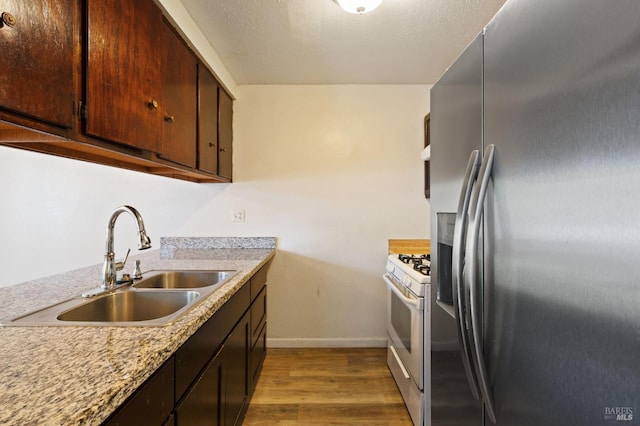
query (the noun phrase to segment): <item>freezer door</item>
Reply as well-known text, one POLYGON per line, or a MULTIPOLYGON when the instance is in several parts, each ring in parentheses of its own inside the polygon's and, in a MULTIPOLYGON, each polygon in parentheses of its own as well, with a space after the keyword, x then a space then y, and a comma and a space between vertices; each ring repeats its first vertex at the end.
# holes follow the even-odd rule
POLYGON ((485 31, 484 143, 496 145, 492 186, 489 190, 485 213, 485 348, 499 426, 640 424, 640 24, 640 2, 636 0, 509 0, 485 31))
MULTIPOLYGON (((446 245, 445 237, 441 235, 444 228, 439 226, 438 214, 456 213, 458 202, 470 156, 474 150, 482 151, 482 38, 480 34, 467 48, 434 86, 431 90, 431 197, 430 220, 432 241, 439 241, 446 245)), ((432 321, 432 340, 435 345, 451 340, 456 340, 453 320, 445 318, 440 306, 434 309, 432 321)), ((450 261, 439 260, 439 251, 437 246, 432 249, 431 257, 432 273, 431 281, 432 301, 441 300, 435 292, 441 285, 450 285, 450 271, 441 271, 439 265, 448 265, 450 261), (449 282, 441 282, 441 278, 449 282)), ((451 253, 446 251, 445 256, 451 257, 451 253)))
POLYGON ((479 34, 434 86, 431 90, 431 122, 430 126, 431 156, 431 188, 432 192, 431 209, 431 223, 434 227, 436 212, 456 212, 459 194, 463 183, 463 177, 470 153, 474 150, 482 150, 482 35, 479 34))
POLYGON ((424 366, 431 371, 431 387, 425 386, 425 392, 430 402, 427 406, 432 425, 455 425, 466 426, 482 424, 482 403, 474 399, 465 372, 465 362, 470 362, 469 356, 451 351, 459 346, 455 320, 449 313, 453 313, 451 284, 452 240, 453 232, 450 228, 454 222, 466 170, 473 151, 482 152, 482 35, 479 35, 467 48, 431 90, 431 238, 438 243, 431 248, 431 300, 448 299, 450 306, 447 312, 435 304, 430 310, 431 350, 431 365, 424 366), (443 224, 443 218, 454 216, 454 221, 447 221, 448 226, 437 226, 443 224), (440 297, 447 292, 449 297, 440 297), (438 287, 442 292, 436 294, 438 287))

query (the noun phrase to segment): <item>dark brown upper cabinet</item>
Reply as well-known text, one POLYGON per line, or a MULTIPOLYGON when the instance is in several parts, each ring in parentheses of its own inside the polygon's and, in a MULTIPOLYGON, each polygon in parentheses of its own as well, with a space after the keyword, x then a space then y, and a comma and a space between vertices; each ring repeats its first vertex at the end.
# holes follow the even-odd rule
MULTIPOLYGON (((430 160, 425 161, 424 170, 424 192, 425 198, 430 199, 430 160)), ((424 146, 425 148, 430 145, 430 112, 424 117, 424 146)))
POLYGON ((213 75, 204 65, 200 64, 199 69, 198 87, 199 99, 198 124, 198 169, 208 171, 228 180, 232 179, 232 147, 233 137, 232 132, 233 100, 219 84, 213 75))
POLYGON ((72 0, 42 0, 36 1, 14 0, 0 0, 0 50, 2 54, 2 65, 0 69, 0 103, 3 108, 64 128, 72 128, 74 121, 75 86, 74 81, 74 44, 76 3, 72 0))
POLYGON ((219 88, 218 83, 213 75, 204 65, 200 64, 198 75, 199 109, 198 118, 198 169, 218 175, 218 92, 219 88))
POLYGON ((92 136, 159 153, 161 147, 162 117, 162 75, 163 21, 161 11, 152 0, 112 0, 107 2, 103 0, 87 0, 87 35, 86 92, 86 133, 92 136))
POLYGON ((226 178, 231 179, 232 175, 232 148, 233 134, 232 129, 233 103, 232 99, 221 87, 219 90, 219 116, 218 124, 219 140, 218 163, 218 175, 226 178))
POLYGON ((3 65, 0 69, 0 145, 195 182, 231 182, 232 101, 211 72, 198 80, 198 56, 180 36, 154 0, 0 0, 0 47, 3 54, 3 65))
POLYGON ((162 77, 163 81, 162 90, 163 99, 162 112, 163 117, 161 151, 161 157, 191 167, 196 167, 196 137, 197 97, 197 65, 196 58, 170 26, 167 24, 163 26, 163 40, 164 56, 162 77))

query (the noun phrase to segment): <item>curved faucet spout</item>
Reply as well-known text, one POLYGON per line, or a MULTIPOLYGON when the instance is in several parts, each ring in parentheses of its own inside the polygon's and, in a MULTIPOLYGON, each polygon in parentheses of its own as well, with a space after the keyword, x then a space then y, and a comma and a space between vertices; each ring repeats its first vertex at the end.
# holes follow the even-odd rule
POLYGON ((151 241, 146 232, 142 217, 136 209, 130 206, 125 205, 117 208, 113 213, 108 223, 107 230, 105 255, 102 274, 102 289, 110 289, 115 287, 117 271, 122 269, 124 264, 119 262, 115 263, 114 244, 114 230, 116 221, 120 214, 125 212, 129 214, 135 219, 138 233, 138 247, 140 251, 151 247, 151 241))

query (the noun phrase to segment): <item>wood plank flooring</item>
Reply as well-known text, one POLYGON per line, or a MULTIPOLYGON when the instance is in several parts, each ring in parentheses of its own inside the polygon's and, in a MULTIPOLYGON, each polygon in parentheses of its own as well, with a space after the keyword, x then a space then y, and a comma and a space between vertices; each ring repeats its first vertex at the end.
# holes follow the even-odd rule
POLYGON ((289 349, 269 348, 261 375, 246 415, 243 425, 384 425, 411 426, 412 422, 386 363, 386 348, 343 348, 329 349, 319 348, 289 349))

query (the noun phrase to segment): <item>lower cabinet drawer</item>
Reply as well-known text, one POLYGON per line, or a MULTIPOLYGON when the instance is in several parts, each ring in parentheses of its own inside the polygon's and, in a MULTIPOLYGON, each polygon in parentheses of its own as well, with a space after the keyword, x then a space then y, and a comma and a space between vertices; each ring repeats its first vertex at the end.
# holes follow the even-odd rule
POLYGON ((250 282, 251 292, 251 301, 253 302, 266 284, 267 278, 267 266, 263 266, 259 271, 255 273, 250 282))

